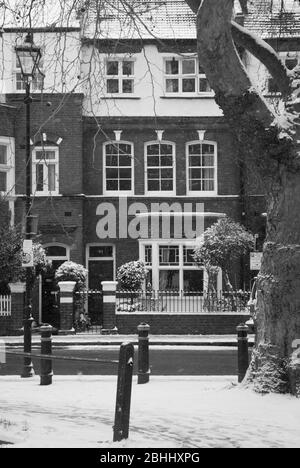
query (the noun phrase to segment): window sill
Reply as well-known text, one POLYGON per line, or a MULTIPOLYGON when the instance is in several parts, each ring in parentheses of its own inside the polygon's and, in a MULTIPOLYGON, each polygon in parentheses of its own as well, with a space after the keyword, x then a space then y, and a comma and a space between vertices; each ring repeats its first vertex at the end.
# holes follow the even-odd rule
POLYGON ((201 198, 208 197, 217 197, 218 195, 218 193, 216 192, 201 192, 194 191, 190 192, 187 192, 187 196, 190 197, 196 196, 197 197, 203 197, 201 198))
POLYGON ((119 95, 115 94, 117 95, 105 95, 100 99, 105 100, 114 100, 118 99, 125 100, 141 100, 141 98, 140 96, 130 95, 119 95))
POLYGON ((204 99, 213 99, 215 98, 215 94, 204 94, 202 95, 163 95, 159 97, 162 99, 177 99, 175 100, 182 99, 199 99, 197 100, 204 99))
POLYGON ((123 192, 119 191, 121 192, 103 192, 103 196, 108 197, 129 197, 134 196, 134 192, 123 192))
POLYGON ((33 197, 61 197, 64 195, 54 192, 46 192, 48 193, 42 192, 34 192, 32 196, 33 197))

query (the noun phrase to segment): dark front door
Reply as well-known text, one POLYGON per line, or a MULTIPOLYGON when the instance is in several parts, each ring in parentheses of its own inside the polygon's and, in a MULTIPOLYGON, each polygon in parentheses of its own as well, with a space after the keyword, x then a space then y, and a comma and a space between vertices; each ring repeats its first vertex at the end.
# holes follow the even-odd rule
POLYGON ((113 260, 90 260, 88 264, 89 274, 89 291, 88 312, 92 325, 102 325, 103 319, 103 310, 102 289, 101 285, 102 281, 114 281, 114 264, 113 260))

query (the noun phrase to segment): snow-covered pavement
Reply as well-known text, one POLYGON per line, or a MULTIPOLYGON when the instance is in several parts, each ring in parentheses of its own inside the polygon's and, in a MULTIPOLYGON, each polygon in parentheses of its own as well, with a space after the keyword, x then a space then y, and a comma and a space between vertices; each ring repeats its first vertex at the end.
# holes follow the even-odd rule
POLYGON ((23 380, 17 377, 0 377, 0 441, 9 439, 16 444, 12 447, 128 447, 212 448, 217 447, 300 447, 300 401, 290 396, 269 395, 261 396, 235 386, 236 377, 152 377, 150 384, 138 386, 134 380, 132 400, 130 439, 120 444, 112 444, 112 430, 115 405, 116 377, 55 377, 52 387, 39 387, 39 377, 29 380, 23 380))

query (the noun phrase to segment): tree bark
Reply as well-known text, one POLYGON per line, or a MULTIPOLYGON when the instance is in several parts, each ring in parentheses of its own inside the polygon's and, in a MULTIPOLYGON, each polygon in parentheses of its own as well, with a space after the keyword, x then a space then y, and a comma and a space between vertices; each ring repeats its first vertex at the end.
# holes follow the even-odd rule
MULTIPOLYGON (((272 76, 285 83, 288 100, 284 114, 277 121, 272 110, 252 85, 235 47, 232 35, 232 22, 233 0, 203 0, 197 14, 198 53, 200 61, 215 92, 217 102, 223 110, 226 119, 243 151, 245 162, 252 167, 256 165, 259 172, 263 178, 268 195, 267 200, 268 208, 267 235, 264 251, 262 269, 259 276, 258 285, 257 339, 246 382, 260 392, 290 392, 300 395, 300 366, 290 359, 293 351, 293 341, 300 338, 300 212, 299 208, 300 192, 300 162, 299 76, 298 72, 294 73, 294 81, 287 83, 284 70, 275 62, 271 62, 272 76)), ((257 56, 265 57, 264 44, 256 40, 257 56)), ((274 55, 268 50, 268 59, 274 55)))

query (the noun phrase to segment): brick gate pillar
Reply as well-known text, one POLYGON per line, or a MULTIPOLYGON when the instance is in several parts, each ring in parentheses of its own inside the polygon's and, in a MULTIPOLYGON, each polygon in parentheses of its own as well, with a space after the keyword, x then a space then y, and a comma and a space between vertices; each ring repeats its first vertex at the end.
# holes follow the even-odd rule
POLYGON ((118 283, 116 282, 102 282, 103 300, 103 325, 102 334, 117 334, 118 332, 116 325, 116 291, 118 283))
POLYGON ((73 295, 76 282, 70 281, 60 282, 59 281, 58 285, 60 289, 60 333, 75 333, 74 326, 74 299, 73 295))
POLYGON ((9 283, 11 294, 11 320, 10 327, 12 331, 22 330, 23 326, 25 299, 26 284, 22 282, 18 282, 16 283, 9 283))

